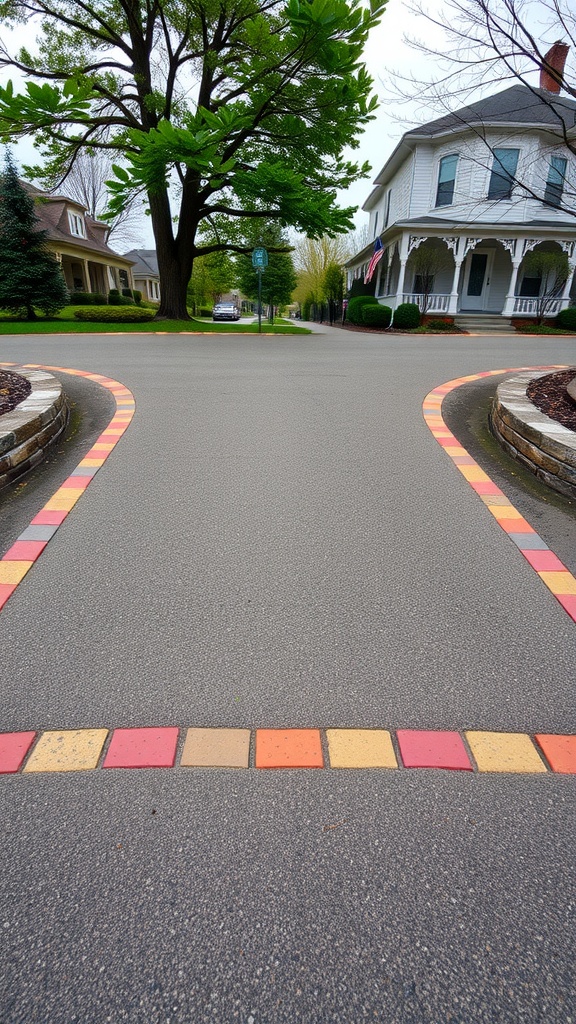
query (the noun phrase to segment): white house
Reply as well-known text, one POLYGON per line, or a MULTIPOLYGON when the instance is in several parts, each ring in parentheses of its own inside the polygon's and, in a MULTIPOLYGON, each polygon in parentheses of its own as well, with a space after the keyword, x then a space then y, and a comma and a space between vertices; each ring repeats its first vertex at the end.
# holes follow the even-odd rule
MULTIPOLYGON (((383 252, 375 273, 375 294, 379 301, 394 308, 402 302, 414 302, 425 308, 424 294, 429 291, 428 312, 439 314, 500 314, 505 317, 534 315, 542 282, 525 268, 525 254, 540 247, 567 253, 570 277, 546 314, 553 315, 576 299, 576 159, 564 140, 576 141, 576 100, 560 97, 557 81, 543 72, 539 89, 519 84, 406 133, 375 180, 375 187, 363 207, 370 215, 370 237, 382 240, 383 252), (441 253, 425 285, 422 280, 422 261, 414 255, 422 244, 441 253)), ((374 249, 373 242, 347 262, 348 288, 355 277, 364 277, 374 249)), ((557 43, 547 56, 551 64, 557 57, 563 66, 568 47, 557 43)))
POLYGON ((160 302, 160 278, 156 251, 147 249, 132 249, 124 255, 133 262, 132 274, 135 288, 141 291, 144 298, 155 302, 160 302))

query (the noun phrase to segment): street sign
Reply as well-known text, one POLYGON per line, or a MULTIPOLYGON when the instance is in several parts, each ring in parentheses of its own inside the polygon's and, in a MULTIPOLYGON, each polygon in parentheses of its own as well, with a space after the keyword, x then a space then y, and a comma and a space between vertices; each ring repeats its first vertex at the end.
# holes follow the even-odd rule
POLYGON ((268 265, 268 254, 266 249, 262 247, 256 247, 252 253, 252 264, 254 268, 260 270, 265 269, 268 265))

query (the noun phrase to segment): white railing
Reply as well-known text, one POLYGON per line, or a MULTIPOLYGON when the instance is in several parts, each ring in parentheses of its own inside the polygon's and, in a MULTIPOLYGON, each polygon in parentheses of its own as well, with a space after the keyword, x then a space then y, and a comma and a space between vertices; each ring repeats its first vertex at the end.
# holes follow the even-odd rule
POLYGON ((428 300, 427 313, 445 313, 449 310, 450 294, 431 294, 427 297, 421 293, 404 293, 401 300, 405 303, 413 303, 418 305, 422 311, 427 298, 428 300))
MULTIPOLYGON (((514 302, 514 313, 530 315, 538 315, 538 303, 542 301, 537 298, 532 298, 516 296, 514 302)), ((562 303, 561 297, 547 301, 544 316, 555 316, 560 311, 562 303)))

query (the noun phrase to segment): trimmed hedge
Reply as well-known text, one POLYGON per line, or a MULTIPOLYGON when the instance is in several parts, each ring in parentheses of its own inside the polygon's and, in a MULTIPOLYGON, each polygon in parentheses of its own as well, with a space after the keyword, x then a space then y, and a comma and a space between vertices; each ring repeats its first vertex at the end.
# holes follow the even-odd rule
POLYGON ((367 326, 387 328, 391 325, 392 311, 390 307, 381 304, 373 305, 366 305, 361 309, 362 319, 362 323, 367 326))
POLYGON ((420 325, 421 316, 419 306, 414 303, 402 303, 396 309, 394 313, 393 326, 402 330, 408 330, 416 328, 420 325))
POLYGON ((363 307, 370 305, 378 305, 377 299, 373 296, 363 295, 350 298, 346 312, 346 319, 351 323, 360 327, 364 323, 362 313, 363 307))
POLYGON ((566 330, 576 330, 576 306, 571 306, 559 312, 556 318, 556 326, 561 329, 566 330))
POLYGON ((155 310, 135 306, 123 307, 111 306, 97 307, 81 307, 74 311, 75 318, 84 322, 113 322, 117 323, 124 322, 134 322, 134 323, 151 321, 155 315, 155 310))
POLYGON ((106 305, 108 301, 107 296, 102 293, 97 293, 78 291, 74 291, 70 293, 70 304, 75 305, 106 305))
POLYGON ((134 305, 140 305, 142 297, 142 292, 138 290, 134 289, 134 290, 125 287, 122 291, 122 296, 129 298, 134 305))

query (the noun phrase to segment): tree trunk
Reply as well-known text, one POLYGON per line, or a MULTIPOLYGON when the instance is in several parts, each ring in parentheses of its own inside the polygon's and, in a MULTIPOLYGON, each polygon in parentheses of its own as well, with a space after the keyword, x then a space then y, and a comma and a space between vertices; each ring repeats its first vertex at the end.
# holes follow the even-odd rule
POLYGON ((172 219, 167 192, 160 194, 149 195, 150 208, 155 239, 160 281, 160 305, 156 318, 168 319, 191 320, 187 308, 187 288, 191 275, 194 239, 189 233, 185 239, 177 241, 174 237, 172 227, 172 219))

